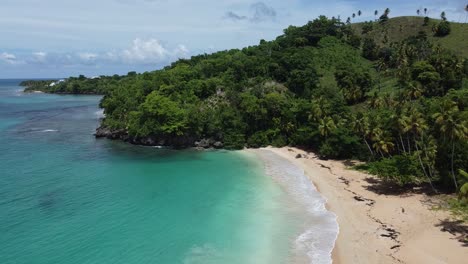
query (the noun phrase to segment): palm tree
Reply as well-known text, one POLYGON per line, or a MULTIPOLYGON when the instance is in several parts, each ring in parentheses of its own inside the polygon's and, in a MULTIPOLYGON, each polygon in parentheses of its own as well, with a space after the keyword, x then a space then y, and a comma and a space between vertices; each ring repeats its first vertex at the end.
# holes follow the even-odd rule
POLYGON ((326 103, 322 96, 318 98, 314 99, 312 99, 311 104, 312 102, 311 112, 309 115, 309 120, 316 121, 320 121, 325 114, 325 105, 326 103))
MULTIPOLYGON (((400 141, 403 154, 406 154, 406 150, 405 143, 404 143, 402 135, 404 134, 404 132, 406 125, 406 107, 405 107, 401 105, 398 107, 396 107, 396 112, 392 117, 392 125, 398 133, 398 137, 400 141)), ((400 152, 401 154, 401 149, 400 152)))
POLYGON ((376 91, 372 94, 372 95, 369 101, 369 106, 374 109, 379 108, 383 106, 383 102, 381 98, 378 95, 376 91))
POLYGON ((387 16, 389 15, 390 11, 389 7, 388 9, 387 7, 384 12, 384 15, 387 16))
MULTIPOLYGON (((387 71, 388 67, 387 66, 386 60, 385 62, 384 58, 379 58, 379 59, 376 64, 376 68, 379 73, 381 72, 382 72, 383 70, 384 76, 387 71)), ((379 74, 378 77, 378 84, 379 92, 381 89, 381 75, 379 74)), ((385 36, 389 35, 387 34, 389 33, 385 32, 384 38, 385 40, 385 36)), ((387 39, 388 41, 388 36, 387 39)))
POLYGON ((376 128, 378 129, 374 129, 373 134, 373 138, 372 138, 374 142, 373 146, 376 151, 380 153, 383 158, 385 157, 384 154, 390 154, 394 147, 394 144, 391 137, 388 133, 383 132, 380 128, 376 128))
POLYGON ((420 165, 422 170, 424 174, 428 180, 433 190, 436 191, 432 183, 434 163, 435 157, 436 146, 434 140, 425 142, 423 136, 428 127, 427 123, 422 113, 416 108, 411 108, 407 113, 407 115, 402 118, 402 127, 404 133, 409 133, 413 136, 414 146, 416 150, 415 154, 417 154, 420 165), (422 158, 421 154, 425 154, 425 159, 422 158), (425 163, 428 164, 426 169, 425 163), (428 144, 429 148, 425 146, 428 144))
POLYGON ((435 119, 435 123, 438 125, 440 133, 444 136, 444 141, 448 140, 451 145, 451 172, 454 183, 456 190, 458 190, 458 186, 457 181, 454 170, 454 158, 455 144, 457 140, 464 140, 468 139, 468 126, 467 121, 460 116, 460 112, 457 104, 453 101, 449 100, 445 100, 441 106, 440 112, 434 114, 433 117, 435 119))
POLYGON ((424 173, 428 179, 431 186, 435 193, 437 193, 437 191, 434 187, 431 179, 433 179, 435 174, 435 161, 437 150, 437 145, 435 139, 431 136, 427 137, 421 137, 421 140, 417 142, 421 147, 421 151, 417 151, 419 160, 422 167, 424 173), (422 158, 420 153, 425 154, 422 158))
POLYGON ((375 10, 374 13, 375 19, 377 19, 378 11, 379 10, 375 10))
POLYGON ((465 23, 466 23, 468 16, 468 4, 467 4, 464 9, 467 13, 467 15, 465 19, 465 23))
POLYGON ((319 131, 322 136, 327 137, 337 129, 336 125, 333 119, 332 118, 327 116, 327 117, 324 118, 320 120, 319 125, 319 131))
POLYGON ((352 128, 357 134, 361 135, 372 157, 374 157, 374 154, 370 145, 368 141, 367 142, 367 137, 369 134, 369 122, 368 117, 361 112, 359 112, 355 117, 354 115, 351 121, 352 128))
POLYGON ((409 115, 407 121, 407 127, 405 128, 406 132, 410 132, 415 140, 423 134, 425 130, 427 130, 428 127, 426 122, 422 114, 417 109, 413 108, 409 110, 409 115))
POLYGON ((352 15, 352 18, 355 18, 356 16, 356 14, 354 12, 352 15))
POLYGON ((446 21, 446 15, 445 11, 443 11, 440 16, 442 17, 440 18, 444 21, 446 21))
POLYGON ((417 10, 417 14, 419 17, 420 14, 420 10, 418 8, 417 10))
POLYGON ((410 138, 407 132, 410 130, 409 109, 404 109, 400 114, 397 125, 398 125, 400 140, 402 144, 405 154, 406 152, 405 144, 403 141, 402 135, 406 135, 406 139, 407 143, 406 145, 408 153, 411 154, 411 145, 410 138))
POLYGON ((415 100, 421 97, 423 93, 423 89, 421 84, 419 82, 413 81, 408 84, 407 89, 406 95, 409 100, 415 100))
POLYGON ((361 10, 358 10, 358 16, 361 16, 362 13, 361 10))
POLYGON ((424 8, 424 13, 426 16, 427 12, 427 8, 424 8))

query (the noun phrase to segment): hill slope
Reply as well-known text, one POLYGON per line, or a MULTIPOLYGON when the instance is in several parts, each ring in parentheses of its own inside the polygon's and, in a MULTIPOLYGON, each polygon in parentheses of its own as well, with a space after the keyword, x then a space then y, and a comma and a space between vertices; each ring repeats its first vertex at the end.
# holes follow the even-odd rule
MULTIPOLYGON (((375 21, 373 30, 366 34, 365 35, 374 39, 378 43, 383 43, 385 34, 388 34, 388 38, 389 42, 397 42, 418 34, 418 32, 423 31, 427 34, 429 40, 434 43, 440 45, 445 48, 453 51, 458 55, 468 58, 468 24, 464 23, 460 23, 450 22, 451 26, 451 33, 444 37, 435 37, 432 31, 433 26, 439 23, 442 20, 436 19, 430 19, 429 23, 425 26, 423 17, 407 16, 402 17, 397 17, 389 19, 385 24, 380 24, 375 21)), ((356 23, 351 25, 357 34, 362 36, 362 30, 365 23, 356 23)))

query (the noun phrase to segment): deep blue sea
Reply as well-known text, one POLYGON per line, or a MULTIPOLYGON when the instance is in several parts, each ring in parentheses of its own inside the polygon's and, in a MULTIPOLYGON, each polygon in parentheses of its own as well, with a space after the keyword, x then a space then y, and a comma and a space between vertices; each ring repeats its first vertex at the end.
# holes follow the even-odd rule
POLYGON ((136 146, 121 142, 94 138, 93 133, 103 113, 98 107, 100 96, 53 95, 36 93, 24 94, 18 85, 21 80, 0 80, 0 263, 35 263, 39 264, 104 263, 161 263, 330 263, 329 254, 336 236, 337 228, 334 216, 325 210, 324 201, 298 168, 267 151, 258 155, 242 151, 217 151, 175 150, 136 146))

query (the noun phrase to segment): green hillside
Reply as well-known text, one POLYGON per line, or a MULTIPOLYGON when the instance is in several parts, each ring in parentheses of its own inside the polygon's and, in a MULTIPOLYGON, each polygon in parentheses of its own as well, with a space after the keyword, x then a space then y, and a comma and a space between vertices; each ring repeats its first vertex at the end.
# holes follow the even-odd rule
POLYGON ((443 47, 453 51, 460 56, 468 58, 468 24, 464 23, 460 23, 450 22, 451 28, 451 33, 444 37, 435 37, 433 31, 433 26, 439 23, 442 20, 436 19, 430 19, 428 25, 424 25, 424 19, 422 16, 418 17, 414 16, 405 16, 403 17, 395 17, 382 24, 375 22, 373 24, 373 30, 366 34, 362 34, 364 23, 356 23, 351 25, 358 35, 372 38, 378 43, 383 44, 385 36, 387 33, 388 43, 401 41, 411 36, 417 35, 420 31, 424 31, 427 35, 429 40, 435 44, 439 44, 443 47))
POLYGON ((468 170, 468 69, 468 60, 459 54, 466 54, 466 25, 452 23, 452 32, 444 38, 433 38, 431 21, 424 27, 422 18, 408 17, 390 19, 383 23, 373 23, 367 34, 361 32, 371 24, 351 24, 322 16, 302 26, 289 26, 273 41, 260 40, 259 45, 194 56, 189 59, 181 59, 160 70, 139 74, 132 72, 125 76, 102 77, 98 79, 72 78, 53 86, 30 82, 24 84, 47 92, 64 93, 105 93, 101 103, 105 116, 95 136, 123 140, 134 144, 179 147, 209 147, 233 149, 269 146, 296 146, 314 150, 320 157, 343 159, 354 158, 369 161, 366 168, 386 181, 402 185, 426 183, 436 187, 444 187, 468 197, 468 182, 462 175, 468 170))

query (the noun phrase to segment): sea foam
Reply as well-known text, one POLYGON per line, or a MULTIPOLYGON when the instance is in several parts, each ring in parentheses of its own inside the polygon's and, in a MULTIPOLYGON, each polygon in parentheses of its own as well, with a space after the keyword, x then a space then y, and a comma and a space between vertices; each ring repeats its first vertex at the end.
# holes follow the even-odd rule
POLYGON ((100 119, 105 118, 104 109, 101 109, 99 110, 94 113, 96 117, 96 118, 100 119))
POLYGON ((269 150, 263 150, 257 153, 264 163, 266 174, 270 176, 283 187, 286 192, 296 201, 304 205, 308 220, 302 233, 296 237, 293 247, 294 255, 299 256, 307 256, 309 263, 318 264, 332 263, 331 255, 339 230, 339 228, 335 214, 327 210, 325 206, 326 200, 317 190, 311 182, 305 175, 303 170, 286 159, 276 154, 269 150))

